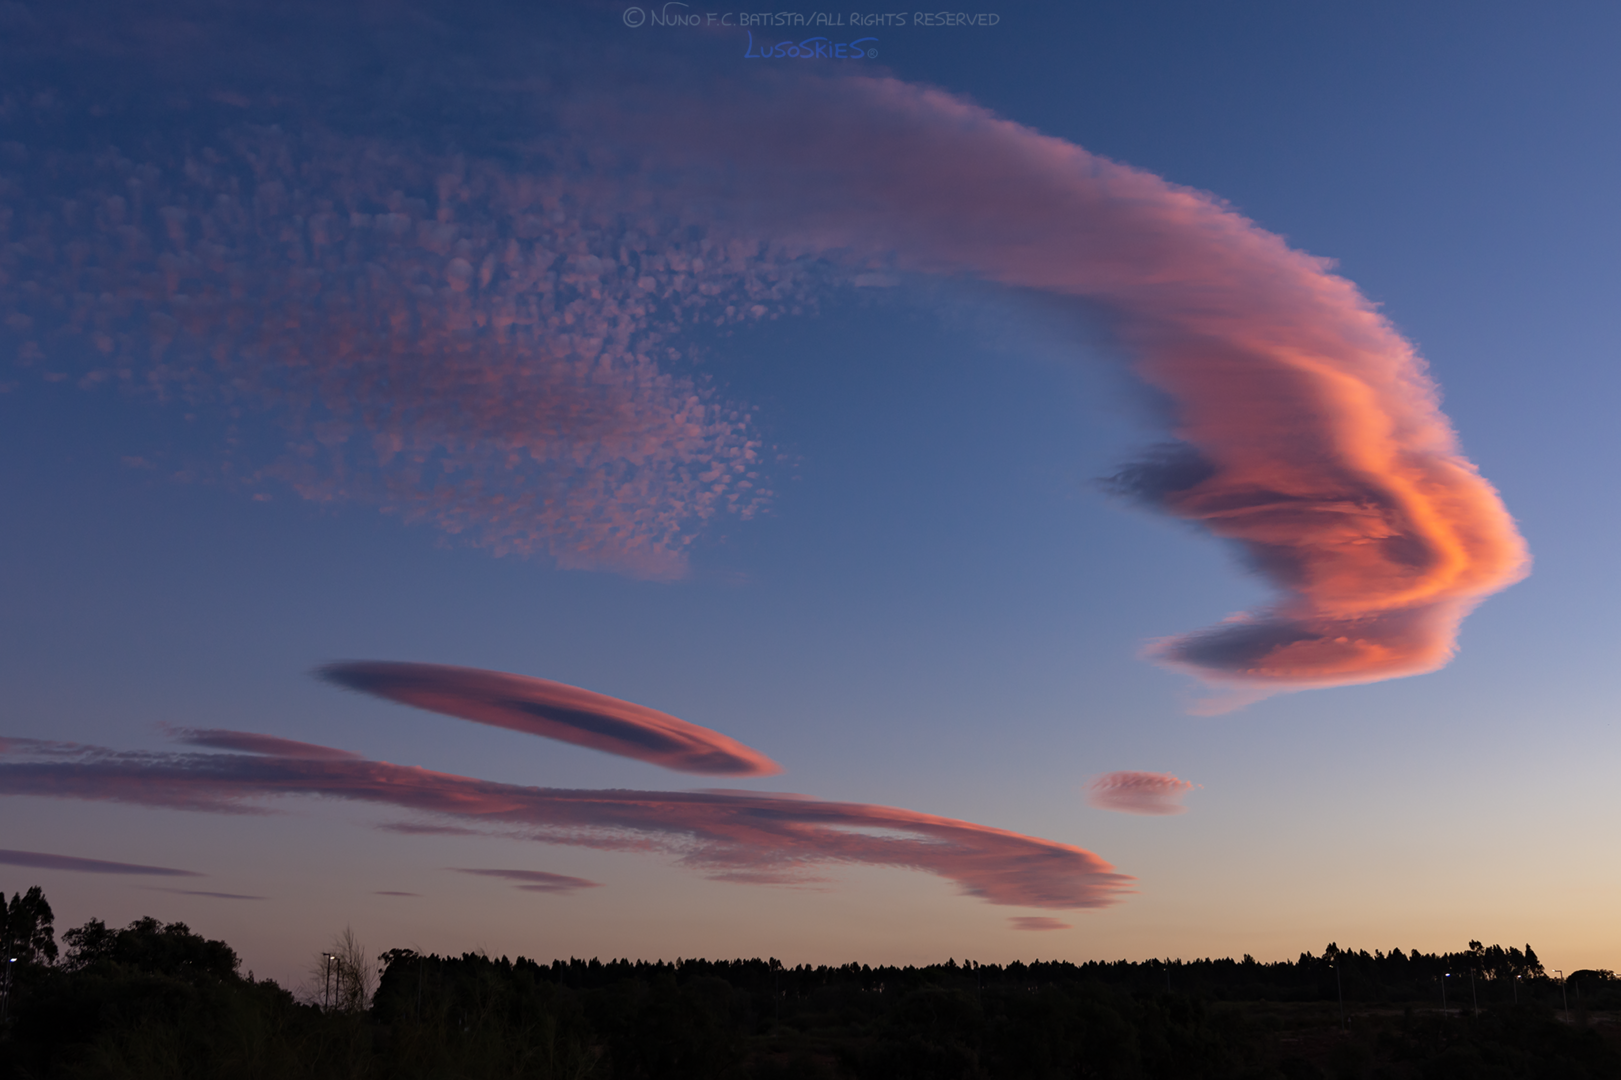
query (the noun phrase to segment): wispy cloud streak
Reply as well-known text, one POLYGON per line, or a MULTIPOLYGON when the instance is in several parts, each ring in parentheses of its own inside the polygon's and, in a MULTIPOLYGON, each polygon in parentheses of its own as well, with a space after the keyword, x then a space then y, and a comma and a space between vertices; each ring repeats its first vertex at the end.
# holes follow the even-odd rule
POLYGON ((565 894, 588 888, 601 887, 599 883, 576 877, 545 872, 513 869, 492 869, 454 868, 458 873, 498 878, 518 882, 517 888, 526 891, 565 894))
POLYGON ((615 790, 590 791, 516 786, 375 761, 188 753, 119 752, 82 747, 68 758, 13 747, 0 764, 0 794, 47 796, 207 811, 263 812, 250 801, 272 796, 322 796, 384 805, 427 814, 461 828, 587 848, 672 854, 680 863, 722 880, 793 884, 817 866, 844 863, 919 869, 954 882, 966 893, 996 904, 1065 909, 1096 908, 1114 903, 1133 880, 1085 849, 976 824, 892 807, 760 794, 615 790))
POLYGON ((318 675, 332 683, 426 710, 579 745, 689 773, 764 777, 782 772, 781 767, 762 754, 718 732, 636 704, 554 681, 485 670, 431 664, 372 661, 333 663, 318 670, 318 675))
POLYGON ((219 729, 168 728, 174 740, 186 745, 279 757, 333 760, 360 759, 360 755, 351 752, 273 736, 219 729))
POLYGON ((1180 799, 1196 785, 1169 774, 1133 771, 1115 771, 1096 778, 1087 785, 1087 801, 1091 806, 1101 809, 1143 815, 1172 815, 1184 813, 1186 809, 1180 799))
POLYGON ((0 849, 0 865, 6 865, 49 870, 119 875, 143 875, 181 877, 205 876, 188 870, 83 858, 49 853, 0 849))

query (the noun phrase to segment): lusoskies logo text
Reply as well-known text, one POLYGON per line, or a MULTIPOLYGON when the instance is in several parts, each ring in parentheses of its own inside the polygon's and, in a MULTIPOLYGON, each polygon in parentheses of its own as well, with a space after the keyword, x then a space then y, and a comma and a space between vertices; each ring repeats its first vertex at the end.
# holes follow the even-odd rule
POLYGON ((753 42, 752 31, 748 31, 749 41, 743 57, 751 59, 858 59, 877 58, 876 37, 868 37, 846 42, 834 42, 826 36, 813 37, 798 41, 783 41, 773 44, 753 42))

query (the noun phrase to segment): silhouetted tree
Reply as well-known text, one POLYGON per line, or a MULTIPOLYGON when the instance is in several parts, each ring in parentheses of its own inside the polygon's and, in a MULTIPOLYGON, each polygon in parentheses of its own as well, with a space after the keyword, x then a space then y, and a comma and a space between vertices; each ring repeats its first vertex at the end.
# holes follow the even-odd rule
POLYGON ((21 964, 52 964, 57 959, 58 951, 54 935, 54 914, 39 885, 14 895, 8 904, 0 891, 0 939, 4 946, 4 962, 14 959, 21 964))
POLYGON ((205 939, 180 922, 165 924, 150 916, 135 920, 122 930, 109 929, 101 920, 93 919, 82 926, 64 932, 63 939, 70 949, 62 965, 71 972, 94 967, 119 967, 148 974, 178 977, 206 977, 218 979, 234 977, 239 964, 237 954, 223 941, 205 939))

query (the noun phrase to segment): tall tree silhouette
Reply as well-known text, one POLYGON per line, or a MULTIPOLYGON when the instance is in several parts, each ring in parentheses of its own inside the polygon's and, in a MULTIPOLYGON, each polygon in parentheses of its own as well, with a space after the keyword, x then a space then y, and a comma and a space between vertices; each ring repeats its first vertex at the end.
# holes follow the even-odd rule
POLYGON ((8 904, 0 891, 0 940, 4 945, 6 962, 14 958, 19 963, 37 965, 54 963, 59 954, 54 935, 54 915, 40 885, 14 895, 8 904))

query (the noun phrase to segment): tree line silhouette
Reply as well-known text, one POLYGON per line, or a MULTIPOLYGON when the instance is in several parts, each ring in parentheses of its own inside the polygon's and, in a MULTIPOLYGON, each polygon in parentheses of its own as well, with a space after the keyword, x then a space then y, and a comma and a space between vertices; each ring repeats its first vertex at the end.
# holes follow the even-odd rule
POLYGON ((274 982, 243 974, 230 946, 149 916, 117 930, 94 919, 63 934, 59 952, 49 905, 37 887, 0 903, 7 972, 0 1036, 0 1078, 336 1078, 724 1078, 1180 1078, 1299 1080, 1321 1077, 1619 1077, 1621 1056, 1603 1010, 1621 1008, 1621 983, 1607 970, 1578 971, 1562 982, 1549 977, 1532 950, 1471 943, 1456 953, 1326 949, 1277 963, 1227 959, 983 964, 785 966, 775 959, 638 961, 496 959, 477 953, 440 957, 397 948, 381 954, 375 993, 366 999, 372 963, 347 930, 312 965, 316 989, 299 998, 274 982))

